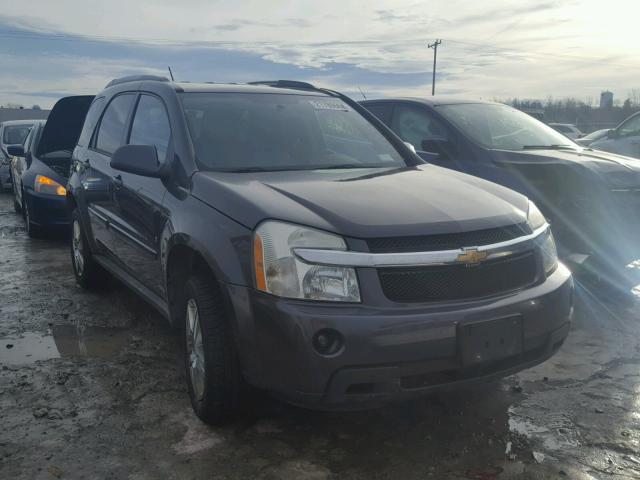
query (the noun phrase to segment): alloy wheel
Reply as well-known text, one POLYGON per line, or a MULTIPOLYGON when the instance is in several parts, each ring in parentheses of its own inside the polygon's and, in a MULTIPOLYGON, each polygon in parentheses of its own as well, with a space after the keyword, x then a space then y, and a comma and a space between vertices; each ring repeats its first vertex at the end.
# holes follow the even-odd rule
POLYGON ((80 225, 78 221, 74 219, 73 226, 73 235, 72 242, 73 256, 74 262, 78 276, 82 276, 84 269, 84 258, 82 237, 82 233, 80 225))
POLYGON ((205 373, 205 359, 202 334, 200 324, 197 304, 194 299, 189 299, 187 303, 186 322, 186 342, 188 367, 194 394, 197 400, 202 400, 204 395, 205 373))

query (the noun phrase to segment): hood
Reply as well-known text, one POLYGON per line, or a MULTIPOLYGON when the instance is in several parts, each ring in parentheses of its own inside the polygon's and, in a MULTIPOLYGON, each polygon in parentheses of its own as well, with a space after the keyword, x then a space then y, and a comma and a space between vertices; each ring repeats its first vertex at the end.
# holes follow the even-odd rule
POLYGON ((561 164, 584 167, 593 174, 600 177, 604 182, 614 187, 640 186, 640 160, 610 153, 586 148, 577 148, 573 150, 542 150, 510 151, 494 150, 493 153, 496 160, 518 163, 553 164, 561 164))
POLYGON ((35 155, 39 157, 55 151, 73 151, 78 139, 84 123, 85 116, 93 100, 94 96, 73 96, 60 99, 54 106, 49 115, 45 125, 35 155))
POLYGON ((192 179, 192 195, 253 230, 264 219, 276 219, 314 227, 351 237, 364 238, 450 233, 512 225, 525 221, 528 199, 513 191, 481 179, 432 165, 422 165, 398 169, 367 169, 242 173, 198 172, 192 179))

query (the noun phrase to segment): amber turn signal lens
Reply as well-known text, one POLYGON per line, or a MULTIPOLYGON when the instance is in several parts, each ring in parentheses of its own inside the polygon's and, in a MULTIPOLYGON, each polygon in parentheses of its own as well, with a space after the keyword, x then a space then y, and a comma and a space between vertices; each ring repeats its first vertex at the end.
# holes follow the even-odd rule
POLYGON ((265 291, 267 290, 266 283, 266 278, 264 268, 264 264, 263 243, 261 238, 257 233, 254 236, 253 248, 254 266, 256 286, 258 290, 265 291))

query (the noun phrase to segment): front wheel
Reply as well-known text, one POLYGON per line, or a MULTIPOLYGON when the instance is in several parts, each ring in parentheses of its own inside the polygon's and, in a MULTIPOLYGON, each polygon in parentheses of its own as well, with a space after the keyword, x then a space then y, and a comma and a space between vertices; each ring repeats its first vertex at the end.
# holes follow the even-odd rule
POLYGON ((191 276, 185 285, 184 320, 185 361, 189 395, 194 410, 198 417, 206 423, 216 425, 224 424, 233 418, 240 408, 243 386, 234 340, 220 292, 214 282, 201 275, 191 276))
POLYGON ((44 236, 44 232, 41 226, 33 223, 30 210, 26 198, 23 192, 22 199, 23 204, 22 206, 22 210, 26 227, 27 233, 30 238, 40 238, 44 236))
POLYGON ((80 218, 80 214, 77 208, 73 210, 71 217, 71 258, 75 277, 77 282, 82 288, 90 290, 101 286, 107 281, 107 273, 95 260, 89 247, 86 236, 80 218))

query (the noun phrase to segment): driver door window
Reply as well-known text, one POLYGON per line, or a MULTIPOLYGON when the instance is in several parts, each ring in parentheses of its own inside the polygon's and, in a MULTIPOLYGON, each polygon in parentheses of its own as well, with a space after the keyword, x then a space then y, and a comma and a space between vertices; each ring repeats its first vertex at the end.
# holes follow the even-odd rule
POLYGON ((630 119, 620 127, 619 132, 618 131, 620 137, 640 136, 640 115, 637 116, 630 119))
POLYGON ((396 104, 393 114, 392 125, 392 129, 401 137, 403 141, 411 143, 418 150, 424 150, 423 144, 432 140, 448 140, 447 132, 440 122, 431 116, 425 109, 412 105, 396 104))
POLYGON ((163 103, 159 98, 149 95, 142 95, 137 106, 128 143, 134 145, 154 145, 156 148, 159 162, 162 163, 166 160, 167 152, 171 137, 171 131, 167 114, 163 103))

